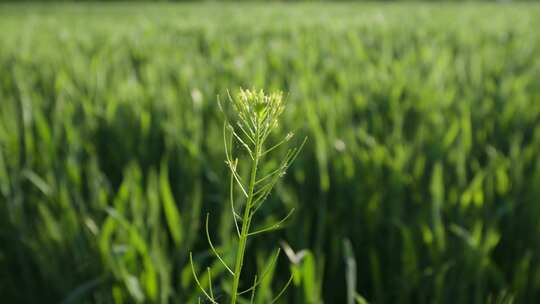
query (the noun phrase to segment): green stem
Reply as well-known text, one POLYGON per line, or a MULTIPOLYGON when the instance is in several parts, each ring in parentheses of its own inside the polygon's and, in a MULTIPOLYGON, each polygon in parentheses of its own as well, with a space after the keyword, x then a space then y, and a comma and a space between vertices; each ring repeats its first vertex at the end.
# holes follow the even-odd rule
POLYGON ((235 264, 233 286, 231 292, 231 304, 236 304, 240 277, 243 264, 243 260, 248 236, 249 232, 250 220, 250 213, 252 205, 258 163, 259 157, 259 141, 257 138, 255 145, 255 149, 254 158, 252 164, 250 179, 249 183, 248 196, 243 216, 243 223, 240 237, 239 244, 236 255, 236 260, 235 264))

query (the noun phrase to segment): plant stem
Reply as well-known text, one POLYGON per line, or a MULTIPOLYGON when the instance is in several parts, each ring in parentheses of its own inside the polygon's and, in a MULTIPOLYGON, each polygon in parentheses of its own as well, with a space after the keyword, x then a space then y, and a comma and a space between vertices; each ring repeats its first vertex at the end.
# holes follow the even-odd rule
POLYGON ((234 274, 233 286, 231 292, 231 304, 236 304, 238 287, 242 268, 245 249, 249 232, 251 204, 252 204, 254 190, 258 163, 260 151, 259 145, 259 141, 258 137, 255 144, 254 155, 254 159, 253 157, 247 200, 243 216, 242 224, 242 228, 240 237, 239 244, 236 255, 236 261, 235 265, 234 274))

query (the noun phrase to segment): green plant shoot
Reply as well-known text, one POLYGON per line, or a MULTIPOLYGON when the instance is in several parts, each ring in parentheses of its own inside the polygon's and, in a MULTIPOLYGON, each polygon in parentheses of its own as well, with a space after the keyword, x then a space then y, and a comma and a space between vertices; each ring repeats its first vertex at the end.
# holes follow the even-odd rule
MULTIPOLYGON (((225 119, 223 133, 225 150, 226 164, 230 172, 230 207, 238 240, 234 264, 231 268, 218 253, 211 240, 208 230, 208 214, 206 220, 206 233, 208 241, 213 253, 231 276, 230 303, 236 304, 240 296, 244 294, 250 294, 252 303, 257 286, 264 278, 267 272, 255 277, 251 286, 243 291, 239 291, 243 265, 247 249, 247 242, 250 237, 281 228, 294 211, 292 208, 284 218, 265 227, 256 230, 252 229, 254 216, 263 205, 273 188, 295 159, 305 143, 305 138, 300 146, 288 148, 286 153, 271 170, 260 170, 274 161, 272 154, 279 146, 287 145, 294 135, 289 133, 273 144, 268 144, 269 135, 278 127, 279 119, 285 108, 283 94, 279 92, 266 95, 264 91, 246 90, 240 89, 239 93, 229 99, 234 114, 225 119), (233 155, 235 146, 240 147, 248 157, 238 158, 233 155), (246 203, 241 206, 235 205, 235 195, 239 191, 246 203), (247 178, 242 176, 239 169, 241 165, 250 169, 247 178)), ((191 255, 190 256, 191 266, 195 280, 202 292, 211 303, 218 303, 213 293, 212 286, 211 269, 207 268, 208 274, 209 291, 203 288, 197 276, 191 255)), ((276 302, 291 282, 292 276, 272 301, 276 302)), ((280 251, 278 249, 271 261, 271 268, 277 260, 280 251)))

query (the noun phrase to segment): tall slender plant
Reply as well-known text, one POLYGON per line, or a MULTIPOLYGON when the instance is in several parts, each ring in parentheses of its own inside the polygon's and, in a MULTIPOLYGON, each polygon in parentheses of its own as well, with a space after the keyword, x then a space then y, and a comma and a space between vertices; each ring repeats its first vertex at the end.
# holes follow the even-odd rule
MULTIPOLYGON (((280 116, 284 110, 284 101, 282 92, 267 94, 262 90, 241 90, 234 97, 228 96, 229 101, 233 111, 232 115, 225 114, 225 119, 223 133, 225 150, 226 164, 230 172, 230 206, 238 241, 234 266, 230 267, 218 253, 211 240, 208 230, 208 214, 206 218, 206 234, 209 245, 213 253, 232 277, 232 283, 230 291, 230 304, 236 304, 240 296, 244 294, 250 294, 252 304, 257 287, 277 261, 280 249, 273 256, 269 265, 260 276, 255 276, 253 283, 250 287, 243 291, 239 291, 244 259, 247 249, 248 239, 253 236, 279 229, 295 210, 293 209, 282 219, 263 228, 255 230, 251 229, 255 215, 265 202, 274 186, 285 173, 304 145, 305 139, 300 146, 289 148, 286 153, 271 170, 260 170, 269 166, 273 161, 271 154, 279 147, 288 143, 293 138, 293 132, 288 134, 273 144, 267 144, 270 135, 278 126, 280 116), (235 145, 244 151, 244 161, 233 155, 235 145), (235 205, 235 195, 238 191, 245 202, 242 206, 235 205), (240 166, 245 166, 250 169, 247 177, 243 177, 239 170, 240 166)), ((192 255, 190 253, 190 262, 195 281, 208 300, 212 303, 218 303, 213 293, 211 269, 207 267, 209 291, 202 286, 194 267, 192 255)), ((292 275, 283 288, 272 301, 273 304, 284 292, 292 280, 292 275)))

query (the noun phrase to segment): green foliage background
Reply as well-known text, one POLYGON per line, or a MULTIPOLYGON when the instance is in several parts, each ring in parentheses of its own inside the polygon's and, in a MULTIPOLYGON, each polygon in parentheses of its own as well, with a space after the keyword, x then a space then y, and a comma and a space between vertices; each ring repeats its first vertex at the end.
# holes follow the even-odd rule
MULTIPOLYGON (((289 92, 283 127, 309 137, 307 145, 265 208, 266 221, 292 207, 298 210, 284 231, 259 238, 248 246, 258 255, 248 257, 248 271, 252 273, 265 264, 271 248, 283 239, 295 250, 307 249, 307 256, 294 267, 295 283, 285 299, 290 303, 343 303, 357 292, 375 303, 484 303, 508 292, 520 303, 534 303, 540 296, 540 39, 540 7, 533 5, 377 5, 373 4, 169 5, 0 5, 0 274, 0 293, 6 303, 82 302, 87 303, 159 302, 194 303, 198 295, 186 262, 191 249, 200 268, 210 262, 201 222, 207 212, 211 213, 210 231, 225 253, 233 242, 223 150, 222 123, 215 97, 241 86, 289 92)), ((273 274, 275 286, 265 283, 257 303, 262 303, 288 278, 289 262, 283 257, 273 274)))

